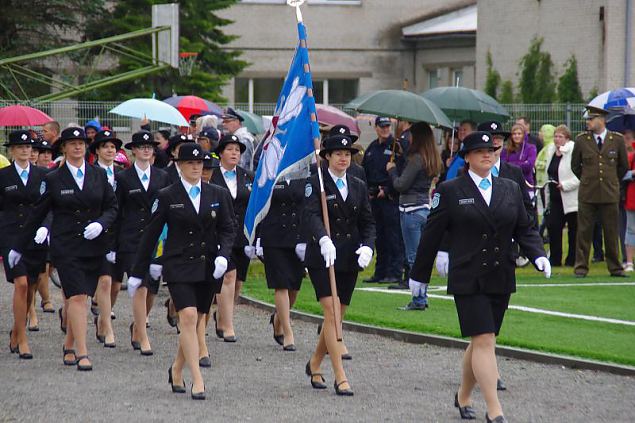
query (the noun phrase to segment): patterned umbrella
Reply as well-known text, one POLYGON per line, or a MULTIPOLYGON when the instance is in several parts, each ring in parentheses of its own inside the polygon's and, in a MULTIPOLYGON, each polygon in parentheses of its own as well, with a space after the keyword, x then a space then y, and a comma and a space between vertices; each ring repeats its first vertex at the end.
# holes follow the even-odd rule
POLYGON ((212 102, 193 95, 186 96, 174 96, 164 99, 163 101, 178 109, 189 122, 191 116, 195 114, 213 114, 220 117, 224 111, 218 105, 212 102))
POLYGON ((348 127, 352 134, 359 135, 360 131, 357 120, 343 111, 332 106, 321 104, 316 104, 318 123, 328 129, 336 125, 344 125, 348 127))
POLYGON ((591 106, 607 110, 612 109, 622 109, 635 107, 635 88, 619 88, 619 89, 608 91, 598 95, 588 104, 591 106))
POLYGON ((14 105, 0 108, 0 126, 35 126, 42 125, 53 120, 52 118, 39 110, 31 107, 19 105, 14 105))

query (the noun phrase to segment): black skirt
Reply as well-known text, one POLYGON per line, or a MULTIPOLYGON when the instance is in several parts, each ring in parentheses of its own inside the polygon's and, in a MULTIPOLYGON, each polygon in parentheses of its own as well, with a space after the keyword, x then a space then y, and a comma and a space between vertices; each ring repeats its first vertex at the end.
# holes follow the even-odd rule
MULTIPOLYGON (((357 270, 352 271, 335 271, 337 293, 341 304, 350 305, 353 292, 355 287, 358 274, 357 270)), ((322 298, 332 296, 328 272, 328 268, 324 267, 318 268, 309 268, 308 271, 312 283, 318 300, 322 298)))
POLYGON ((300 291, 302 281, 304 274, 304 266, 295 253, 294 248, 263 247, 263 259, 267 284, 269 289, 286 289, 300 291))
POLYGON ((246 281, 246 279, 250 262, 250 258, 245 255, 243 247, 233 247, 230 258, 228 264, 227 272, 234 270, 236 270, 237 274, 236 279, 240 281, 246 281))
POLYGON ((57 269, 65 298, 69 298, 78 295, 86 295, 93 297, 95 293, 100 276, 107 274, 107 264, 105 256, 89 257, 71 257, 66 256, 62 257, 53 257, 53 264, 57 269))
MULTIPOLYGON (((124 274, 130 275, 133 265, 134 265, 135 253, 117 253, 116 258, 116 263, 112 265, 113 269, 112 277, 114 282, 122 282, 123 280, 124 274)), ((141 287, 146 287, 151 294, 157 294, 160 286, 160 279, 155 280, 150 277, 149 270, 142 280, 141 287)))
POLYGON ((472 295, 454 295, 454 299, 458 315, 462 336, 467 337, 488 333, 493 333, 497 336, 502 325, 503 319, 509 304, 510 294, 474 294, 472 295))
POLYGON ((219 279, 210 282, 206 281, 191 283, 173 283, 167 282, 169 292, 177 312, 188 307, 196 307, 198 313, 207 314, 210 309, 214 295, 220 292, 220 288, 222 283, 219 279))
POLYGON ((28 251, 23 254, 19 262, 12 268, 9 267, 8 262, 9 249, 7 249, 2 252, 4 268, 7 282, 12 283, 15 278, 26 276, 28 284, 33 284, 37 283, 39 274, 46 270, 46 262, 47 252, 46 250, 34 251, 28 251))

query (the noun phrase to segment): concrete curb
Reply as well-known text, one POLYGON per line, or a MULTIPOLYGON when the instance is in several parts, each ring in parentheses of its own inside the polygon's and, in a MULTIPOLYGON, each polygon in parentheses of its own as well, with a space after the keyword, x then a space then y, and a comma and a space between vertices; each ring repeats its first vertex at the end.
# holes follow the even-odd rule
MULTIPOLYGON (((497 355, 500 356, 547 364, 565 366, 573 369, 592 370, 627 376, 635 376, 635 367, 589 360, 567 356, 552 354, 505 346, 497 346, 497 355)), ((399 341, 416 344, 427 344, 444 347, 465 349, 469 342, 459 339, 436 335, 425 334, 401 330, 384 328, 351 322, 343 322, 343 329, 360 333, 371 334, 394 339, 399 341)), ((271 312, 276 308, 272 305, 246 296, 241 296, 241 303, 271 312)), ((292 318, 299 320, 316 324, 322 322, 322 317, 308 313, 291 310, 292 318)))

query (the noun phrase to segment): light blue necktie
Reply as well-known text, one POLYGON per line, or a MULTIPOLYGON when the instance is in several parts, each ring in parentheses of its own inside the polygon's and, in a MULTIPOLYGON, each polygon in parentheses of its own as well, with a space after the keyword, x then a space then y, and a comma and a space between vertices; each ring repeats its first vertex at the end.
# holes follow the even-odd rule
POLYGON ((25 181, 28 180, 28 172, 26 170, 22 170, 21 175, 20 173, 21 178, 25 181))
POLYGON ((143 174, 142 181, 148 181, 149 178, 148 178, 147 174, 143 174))
POLYGON ((492 166, 491 172, 494 177, 498 177, 499 175, 499 170, 495 165, 493 168, 492 166))
POLYGON ((338 178, 336 182, 336 185, 338 189, 342 190, 345 186, 345 185, 344 181, 340 178, 338 178))
POLYGON ((236 172, 234 171, 228 171, 224 173, 225 177, 225 178, 230 179, 234 179, 236 176, 236 172))
POLYGON ((198 186, 194 186, 189 190, 189 194, 192 199, 196 199, 200 193, 200 189, 198 186))
POLYGON ((79 179, 82 179, 84 175, 84 174, 81 169, 78 169, 77 174, 77 176, 75 176, 79 179))
POLYGON ((113 172, 109 166, 107 169, 107 175, 109 176, 113 176, 113 172))
POLYGON ((488 179, 484 178, 484 180, 483 178, 479 184, 479 188, 483 189, 481 190, 486 190, 491 186, 491 182, 488 179))

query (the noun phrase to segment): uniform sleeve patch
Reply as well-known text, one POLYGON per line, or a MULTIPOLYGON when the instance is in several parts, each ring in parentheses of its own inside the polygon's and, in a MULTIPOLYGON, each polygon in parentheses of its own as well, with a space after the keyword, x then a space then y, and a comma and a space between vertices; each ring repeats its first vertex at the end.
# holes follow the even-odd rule
POLYGON ((42 181, 39 189, 40 195, 43 195, 46 191, 47 188, 46 181, 42 181))
POLYGON ((312 192, 312 185, 309 183, 308 182, 305 186, 305 197, 307 198, 311 196, 312 192))
POLYGON ((440 197, 441 197, 440 193, 436 192, 433 197, 432 200, 431 204, 431 208, 434 209, 439 206, 440 201, 440 197))
POLYGON ((159 199, 157 197, 154 202, 151 209, 151 213, 153 214, 157 211, 159 203, 159 199))

